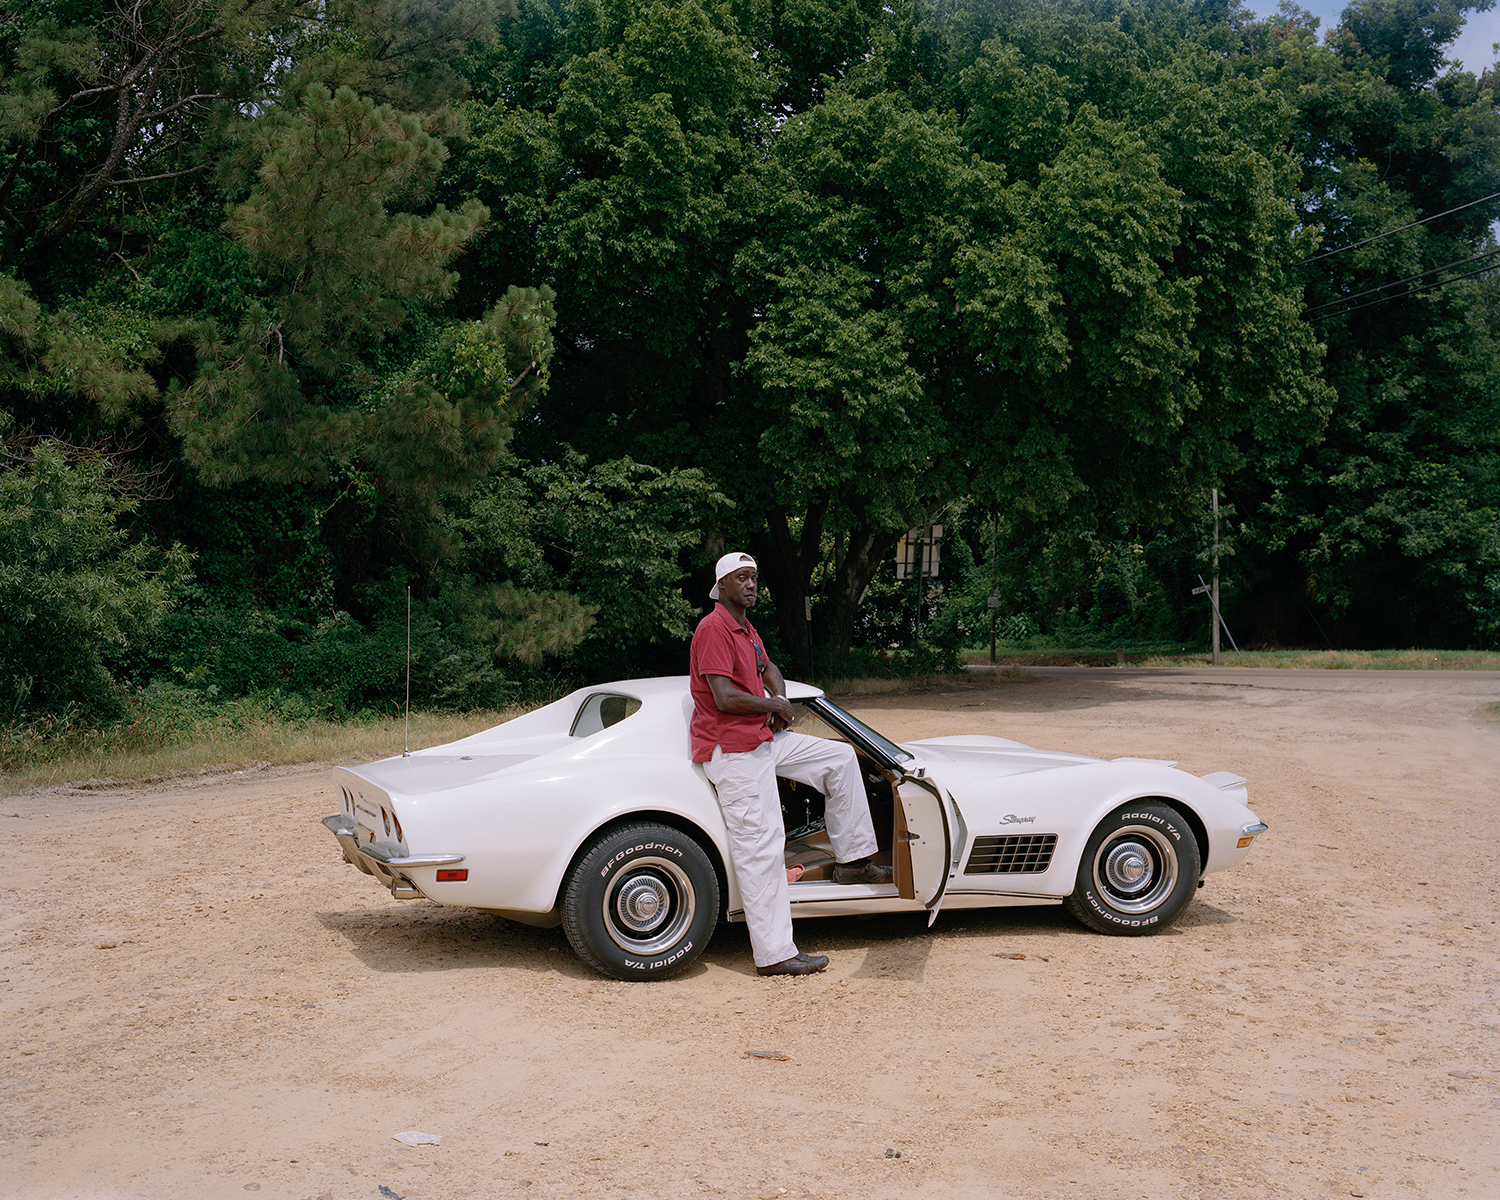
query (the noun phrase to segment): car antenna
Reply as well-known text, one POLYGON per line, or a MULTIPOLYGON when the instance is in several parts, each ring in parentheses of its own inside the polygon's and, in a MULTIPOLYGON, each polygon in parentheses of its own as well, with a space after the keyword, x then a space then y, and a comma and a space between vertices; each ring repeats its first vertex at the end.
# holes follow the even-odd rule
POLYGON ((403 757, 410 757, 409 740, 410 682, 411 650, 411 588, 408 583, 406 590, 407 594, 406 664, 405 701, 405 727, 403 757))

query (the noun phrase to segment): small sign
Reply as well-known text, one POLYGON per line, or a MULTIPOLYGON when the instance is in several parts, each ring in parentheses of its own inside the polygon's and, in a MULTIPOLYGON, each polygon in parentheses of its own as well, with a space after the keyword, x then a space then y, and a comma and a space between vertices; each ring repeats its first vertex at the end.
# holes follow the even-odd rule
POLYGON ((1196 595, 1208 593, 1211 589, 1207 586, 1200 586, 1201 587, 1193 588, 1191 594, 1196 595))
POLYGON ((989 593, 987 600, 987 607, 990 609, 996 609, 1000 607, 1001 601, 1000 593, 997 591, 989 593))
POLYGON ((912 528, 898 541, 896 557, 896 573, 898 580, 922 577, 936 577, 939 573, 939 549, 943 534, 943 528, 940 524, 912 528))

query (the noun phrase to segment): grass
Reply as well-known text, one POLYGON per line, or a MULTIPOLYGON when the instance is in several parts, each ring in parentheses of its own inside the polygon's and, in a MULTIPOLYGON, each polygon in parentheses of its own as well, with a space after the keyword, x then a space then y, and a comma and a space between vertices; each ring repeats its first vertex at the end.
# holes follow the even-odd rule
MULTIPOLYGON (((1299 669, 1500 670, 1500 652, 1416 649, 1398 650, 1247 650, 1237 654, 1226 646, 1221 652, 1221 666, 1299 669)), ((1008 647, 997 649, 997 666, 1008 667, 1040 665, 1057 666, 1112 666, 1119 665, 1167 668, 1193 668, 1213 665, 1210 651, 1176 652, 1156 647, 1111 649, 1052 647, 1008 647)), ((988 649, 966 651, 963 657, 967 665, 989 665, 988 649)))
POLYGON ((882 677, 837 679, 816 685, 830 695, 843 696, 876 695, 935 689, 950 686, 972 685, 973 679, 964 675, 924 674, 905 677, 888 678, 882 677))
POLYGON ((858 678, 838 679, 817 685, 832 697, 868 696, 962 688, 971 688, 999 679, 1025 681, 1037 681, 1038 677, 1002 660, 994 672, 985 671, 981 676, 965 672, 924 674, 898 678, 858 678))
MULTIPOLYGON (((400 753, 406 734, 400 716, 362 716, 336 720, 318 716, 283 697, 267 696, 210 704, 188 689, 148 689, 132 701, 126 720, 110 725, 91 725, 56 716, 0 725, 0 795, 97 778, 146 781, 246 765, 361 762, 400 753)), ((973 686, 984 681, 1036 679, 1020 668, 1033 665, 1126 666, 1179 668, 1211 665, 1207 652, 1172 653, 1156 647, 1111 650, 1032 646, 1001 649, 995 672, 921 675, 902 678, 850 678, 825 683, 825 691, 840 696, 868 696, 973 686)), ((1247 651, 1237 657, 1229 650, 1220 657, 1225 666, 1333 669, 1500 669, 1500 652, 1411 650, 1369 651, 1247 651)), ((410 718, 410 745, 416 747, 437 745, 479 732, 527 710, 521 705, 504 711, 480 710, 462 714, 415 712, 410 718)), ((988 651, 968 651, 963 657, 969 665, 988 665, 988 651)), ((1500 722, 1500 703, 1484 708, 1484 716, 1500 722)))
MULTIPOLYGON (((5 741, 5 769, 0 770, 0 795, 73 781, 102 778, 154 781, 161 778, 251 764, 291 765, 314 762, 367 761, 401 753, 405 727, 400 717, 288 720, 269 713, 254 721, 204 722, 150 738, 135 723, 89 729, 49 729, 33 726, 0 730, 5 741)), ((520 713, 518 709, 501 712, 485 710, 462 714, 413 712, 409 726, 412 747, 440 744, 473 734, 520 713)))

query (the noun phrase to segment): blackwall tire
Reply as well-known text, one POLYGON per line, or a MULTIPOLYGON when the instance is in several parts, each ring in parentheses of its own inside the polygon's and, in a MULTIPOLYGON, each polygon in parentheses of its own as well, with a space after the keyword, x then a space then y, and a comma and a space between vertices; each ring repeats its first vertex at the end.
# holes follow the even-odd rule
POLYGON ((637 823, 599 835, 585 849, 566 882, 562 903, 562 926, 573 949, 582 960, 603 975, 622 980, 661 980, 681 972, 701 955, 717 925, 720 905, 718 880, 712 862, 696 840, 675 829, 652 823, 637 823))
POLYGON ((1191 830, 1174 809, 1162 803, 1142 802, 1125 805, 1100 822, 1089 839, 1079 866, 1075 891, 1065 902, 1070 912, 1087 927, 1106 934, 1130 936, 1156 934, 1177 918, 1196 890, 1200 872, 1199 848, 1191 830))

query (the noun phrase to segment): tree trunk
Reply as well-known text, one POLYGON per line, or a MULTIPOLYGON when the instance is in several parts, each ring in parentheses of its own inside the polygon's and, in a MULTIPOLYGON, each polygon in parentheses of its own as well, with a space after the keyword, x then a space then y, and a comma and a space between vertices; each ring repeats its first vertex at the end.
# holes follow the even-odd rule
POLYGON ((818 496, 803 519, 800 537, 793 538, 787 512, 778 506, 768 514, 765 534, 753 539, 762 579, 774 599, 784 661, 777 664, 789 678, 810 679, 815 671, 811 630, 807 617, 811 577, 821 559, 822 524, 827 502, 825 497, 818 496))
POLYGON ((880 528, 861 526, 847 534, 847 549, 836 558, 835 576, 809 622, 808 611, 812 575, 823 561, 822 537, 827 500, 820 496, 803 519, 800 537, 793 538, 786 510, 776 509, 769 515, 765 532, 754 540, 762 578, 774 599, 784 660, 778 664, 787 676, 813 683, 846 675, 854 626, 862 599, 881 564, 892 553, 898 534, 880 528))
POLYGON ((850 531, 847 549, 835 574, 832 587, 818 612, 814 636, 817 670, 820 678, 831 679, 846 676, 855 622, 865 594, 876 573, 893 552, 899 534, 885 529, 863 526, 850 531))

